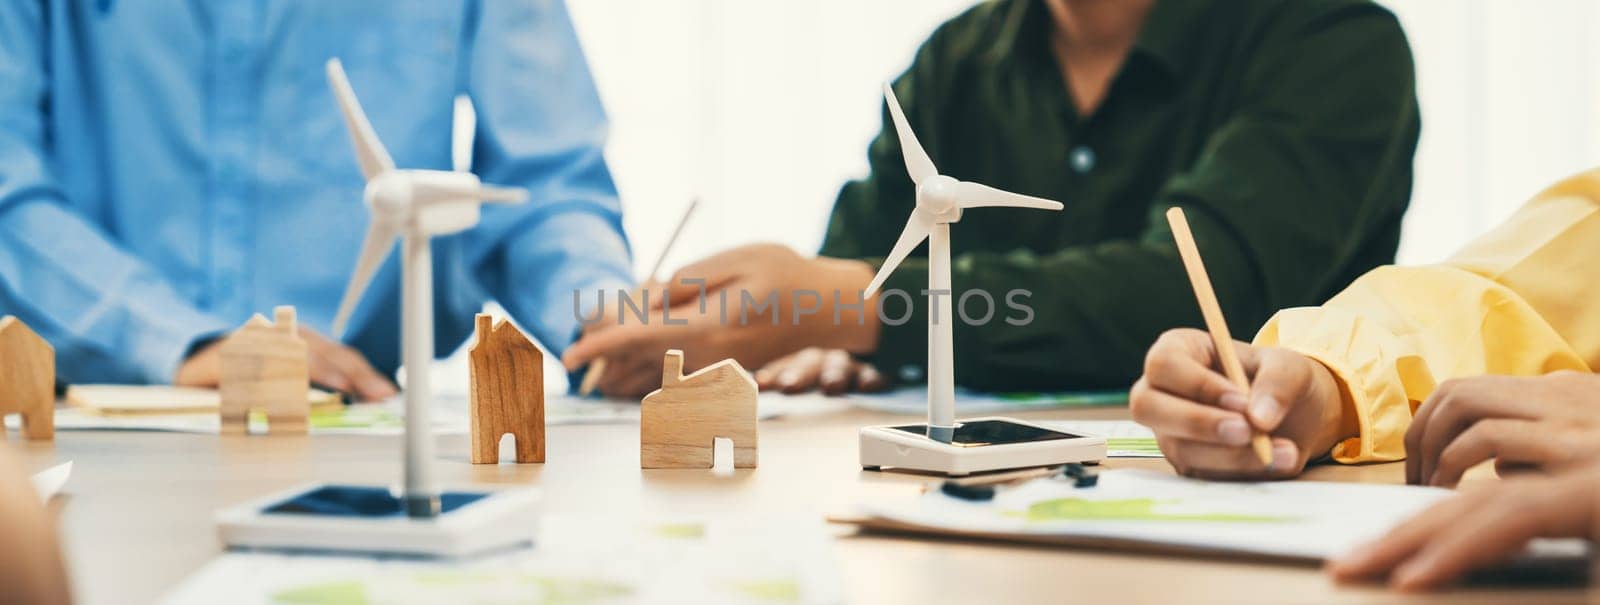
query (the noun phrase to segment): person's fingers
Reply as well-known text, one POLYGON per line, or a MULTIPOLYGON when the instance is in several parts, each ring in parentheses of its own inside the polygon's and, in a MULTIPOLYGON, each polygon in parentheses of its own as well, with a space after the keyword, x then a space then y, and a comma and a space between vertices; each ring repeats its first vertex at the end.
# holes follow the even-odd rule
MULTIPOLYGON (((724 251, 686 265, 674 272, 664 283, 657 287, 666 295, 659 300, 671 300, 676 306, 687 303, 700 304, 696 300, 699 296, 722 288, 742 274, 750 255, 744 246, 724 251)), ((658 301, 653 303, 657 309, 661 306, 658 301)))
POLYGON ((1551 451, 1549 439, 1538 422, 1518 419, 1492 418, 1476 422, 1443 448, 1432 473, 1427 479, 1427 485, 1447 487, 1456 485, 1468 469, 1487 460, 1493 459, 1511 464, 1541 466, 1554 460, 1556 453, 1551 451))
POLYGON ((1241 414, 1202 404, 1175 396, 1152 387, 1147 378, 1140 378, 1130 392, 1130 410, 1134 420, 1150 428, 1159 435, 1180 439, 1226 445, 1239 446, 1248 444, 1252 436, 1249 424, 1241 414))
POLYGON ((656 349, 665 350, 665 346, 656 346, 670 341, 674 328, 680 329, 685 326, 666 326, 659 323, 644 325, 631 324, 587 334, 568 348, 561 357, 564 367, 569 371, 574 371, 600 357, 618 357, 629 351, 644 349, 656 349))
POLYGON ((623 399, 636 399, 660 387, 661 371, 661 363, 658 359, 653 361, 640 357, 619 358, 619 363, 614 364, 608 361, 608 368, 605 376, 597 388, 605 397, 623 399))
POLYGON ((855 381, 858 392, 869 393, 886 391, 892 387, 893 382, 870 363, 861 363, 857 368, 855 381))
POLYGON ((1485 402, 1485 392, 1478 389, 1452 388, 1445 395, 1435 400, 1433 412, 1429 417, 1421 435, 1418 449, 1406 453, 1418 458, 1419 481, 1427 482, 1435 473, 1439 457, 1445 447, 1452 442, 1478 418, 1484 417, 1487 412, 1484 408, 1490 405, 1485 402))
POLYGON ((1286 349, 1268 348, 1260 351, 1251 386, 1247 418, 1255 428, 1269 433, 1277 429, 1291 406, 1300 401, 1308 390, 1312 377, 1310 364, 1315 362, 1300 354, 1286 349))
POLYGON ((220 350, 216 343, 210 343, 183 361, 173 379, 173 385, 184 386, 215 387, 220 383, 221 367, 221 361, 220 350))
POLYGON ((1460 517, 1479 505, 1483 495, 1469 492, 1448 498, 1409 518, 1393 528, 1384 536, 1357 546, 1328 562, 1326 570, 1338 581, 1352 581, 1374 577, 1392 570, 1419 550, 1439 532, 1450 530, 1460 517))
POLYGON ((1536 419, 1542 416, 1546 403, 1526 396, 1525 378, 1498 376, 1484 376, 1467 379, 1450 380, 1440 385, 1420 407, 1406 435, 1406 446, 1408 457, 1407 482, 1421 483, 1429 480, 1435 473, 1439 455, 1463 431, 1481 419, 1490 418, 1509 418, 1536 419))
POLYGON ((825 352, 821 361, 821 367, 818 377, 818 385, 824 394, 830 396, 838 396, 851 390, 856 374, 856 367, 859 363, 846 350, 834 349, 825 352))
POLYGON ((1197 330, 1169 330, 1160 337, 1147 355, 1144 366, 1144 377, 1152 388, 1209 405, 1220 405, 1226 408, 1242 410, 1245 399, 1243 394, 1212 363, 1216 353, 1208 335, 1197 330))
POLYGON ((787 366, 777 379, 778 387, 782 392, 792 394, 807 391, 816 385, 823 365, 824 351, 818 348, 807 348, 796 354, 792 363, 787 366))
POLYGON ((1463 514, 1445 531, 1438 532, 1414 555, 1396 569, 1390 579, 1390 586, 1401 590, 1412 591, 1432 588, 1456 579, 1468 571, 1502 561, 1519 552, 1533 537, 1568 535, 1562 530, 1577 524, 1562 518, 1564 511, 1581 511, 1580 517, 1588 513, 1590 507, 1551 502, 1547 499, 1522 497, 1514 499, 1500 498, 1484 502, 1463 514))
POLYGON ((1416 410, 1403 438, 1404 450, 1407 454, 1405 458, 1405 480, 1408 485, 1420 485, 1424 479, 1421 473, 1421 459, 1420 454, 1421 440, 1426 430, 1427 423, 1433 412, 1435 400, 1441 395, 1441 391, 1444 385, 1440 385, 1416 410))
POLYGON ((326 356, 316 351, 310 351, 308 355, 308 376, 311 383, 342 393, 353 393, 355 389, 352 382, 338 366, 326 358, 326 356))
POLYGON ((354 349, 340 345, 335 345, 331 349, 324 351, 324 355, 348 378, 358 396, 365 400, 372 401, 394 396, 398 392, 393 383, 371 366, 364 356, 354 349))
POLYGON ((775 360, 758 369, 753 375, 760 390, 765 391, 774 389, 777 385, 777 378, 782 372, 792 361, 793 354, 775 360))
MULTIPOLYGON (((313 384, 319 385, 341 393, 348 393, 363 399, 369 398, 361 392, 360 379, 350 367, 352 362, 337 356, 343 345, 326 337, 311 329, 303 327, 298 331, 307 346, 308 377, 313 384)), ((363 366, 365 362, 358 352, 354 354, 363 366)))
POLYGON ((1196 478, 1222 480, 1244 480, 1289 478, 1298 474, 1303 463, 1297 446, 1291 441, 1282 438, 1273 440, 1273 460, 1270 467, 1264 466, 1249 446, 1228 446, 1211 443, 1164 437, 1158 439, 1162 451, 1180 474, 1196 478))
POLYGON ((1495 473, 1499 478, 1504 479, 1514 478, 1525 475, 1534 475, 1539 474, 1544 467, 1529 464, 1507 461, 1508 460, 1497 459, 1494 465, 1495 473))

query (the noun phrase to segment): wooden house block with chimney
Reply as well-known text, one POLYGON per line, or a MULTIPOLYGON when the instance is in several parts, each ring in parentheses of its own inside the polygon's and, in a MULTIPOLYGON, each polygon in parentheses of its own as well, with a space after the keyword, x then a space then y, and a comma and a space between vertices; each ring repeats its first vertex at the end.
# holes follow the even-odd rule
POLYGON ((469 349, 470 375, 470 456, 472 464, 493 464, 499 462, 499 444, 504 435, 511 434, 515 440, 516 463, 541 463, 545 461, 545 402, 542 352, 508 320, 495 321, 489 314, 477 314, 476 319, 476 339, 469 349))
POLYGON ((718 437, 732 440, 734 468, 753 468, 757 466, 757 385, 735 359, 722 360, 687 376, 683 375, 683 352, 669 349, 665 356, 661 388, 647 395, 641 403, 641 468, 712 468, 714 461, 714 442, 718 437))
MULTIPOLYGON (((0 421, 8 414, 17 413, 21 418, 21 432, 28 440, 53 440, 54 430, 53 416, 54 412, 55 356, 51 345, 20 320, 11 315, 0 320, 0 421)), ((7 438, 4 424, 0 422, 0 440, 7 438)))
POLYGON ((298 333, 295 310, 288 305, 274 308, 275 321, 269 321, 258 313, 219 344, 221 363, 220 396, 220 417, 223 434, 244 434, 248 432, 248 416, 254 410, 266 414, 269 433, 305 434, 308 429, 310 407, 307 396, 309 389, 307 345, 298 333))

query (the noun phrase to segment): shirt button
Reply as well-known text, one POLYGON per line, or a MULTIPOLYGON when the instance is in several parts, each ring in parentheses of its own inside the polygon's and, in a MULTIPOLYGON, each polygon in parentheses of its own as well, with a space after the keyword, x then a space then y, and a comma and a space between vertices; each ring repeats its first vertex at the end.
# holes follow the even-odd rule
POLYGON ((898 374, 901 381, 909 383, 920 382, 923 378, 923 372, 922 368, 916 365, 905 365, 899 368, 898 374))
POLYGON ((1085 146, 1078 146, 1071 150, 1069 158, 1070 164, 1073 170, 1081 174, 1086 173, 1094 168, 1096 161, 1096 157, 1093 150, 1085 146))

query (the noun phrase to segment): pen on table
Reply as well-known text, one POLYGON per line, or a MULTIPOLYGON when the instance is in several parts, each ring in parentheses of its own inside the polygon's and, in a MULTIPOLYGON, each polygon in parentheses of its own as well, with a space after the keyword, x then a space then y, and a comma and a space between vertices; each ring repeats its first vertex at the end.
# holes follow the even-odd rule
MULTIPOLYGON (((647 283, 656 281, 663 264, 698 205, 699 200, 695 197, 688 205, 666 243, 658 255, 647 277, 647 283)), ((604 374, 606 367, 606 360, 602 358, 597 358, 590 363, 579 388, 579 396, 588 397, 594 390, 599 380, 604 374)))
MULTIPOLYGON (((1230 381, 1248 396, 1250 385, 1233 345, 1233 340, 1182 208, 1172 207, 1166 213, 1175 241, 1225 374, 1230 381)), ((1254 430, 1250 443, 1259 461, 1270 467, 1273 458, 1271 442, 1267 434, 1254 430)))

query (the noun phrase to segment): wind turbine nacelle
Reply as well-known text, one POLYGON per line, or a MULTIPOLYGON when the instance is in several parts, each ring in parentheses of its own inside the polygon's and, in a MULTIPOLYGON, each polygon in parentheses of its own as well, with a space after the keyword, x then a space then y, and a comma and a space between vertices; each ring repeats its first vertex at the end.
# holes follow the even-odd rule
POLYGON ((477 225, 480 219, 480 201, 478 195, 482 188, 477 175, 463 172, 428 170, 390 170, 377 175, 368 183, 365 193, 375 218, 406 226, 406 231, 429 236, 443 235, 460 232, 477 225))
POLYGON ((931 215, 937 223, 951 223, 958 222, 962 215, 962 209, 959 205, 957 179, 943 175, 932 175, 918 184, 916 197, 918 206, 931 215))

